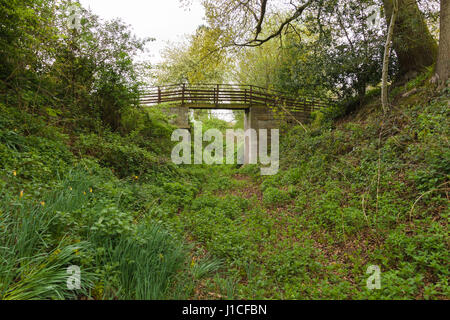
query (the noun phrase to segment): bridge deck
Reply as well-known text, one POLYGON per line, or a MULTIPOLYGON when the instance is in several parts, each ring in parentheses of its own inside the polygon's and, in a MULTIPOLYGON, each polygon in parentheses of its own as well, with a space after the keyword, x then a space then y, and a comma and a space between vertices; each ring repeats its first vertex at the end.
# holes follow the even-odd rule
POLYGON ((190 109, 220 109, 241 110, 245 110, 249 108, 250 106, 249 104, 239 103, 224 103, 216 104, 212 102, 186 102, 182 105, 187 107, 190 109))
POLYGON ((209 84, 193 85, 177 84, 165 86, 147 88, 142 92, 140 101, 141 105, 145 105, 150 106, 165 103, 183 105, 192 109, 246 109, 253 106, 280 107, 287 112, 302 112, 308 115, 313 111, 328 106, 330 102, 319 99, 307 97, 293 97, 281 92, 265 89, 257 86, 247 85, 217 84, 209 84))

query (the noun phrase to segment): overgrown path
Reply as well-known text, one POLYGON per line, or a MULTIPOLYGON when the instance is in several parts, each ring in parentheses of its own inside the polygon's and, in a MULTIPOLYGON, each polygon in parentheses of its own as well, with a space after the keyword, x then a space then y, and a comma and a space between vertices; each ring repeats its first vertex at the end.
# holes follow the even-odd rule
POLYGON ((247 173, 224 169, 220 175, 215 174, 210 176, 212 188, 201 193, 194 201, 192 209, 181 214, 191 239, 196 245, 197 260, 209 256, 222 260, 222 266, 218 272, 200 281, 195 291, 195 298, 205 299, 231 298, 262 299, 266 298, 285 299, 335 298, 351 298, 365 288, 365 271, 363 267, 367 261, 367 252, 370 243, 376 241, 371 234, 366 239, 348 238, 336 243, 320 226, 309 223, 308 219, 297 209, 294 200, 284 201, 271 197, 270 190, 263 180, 253 177, 247 173))

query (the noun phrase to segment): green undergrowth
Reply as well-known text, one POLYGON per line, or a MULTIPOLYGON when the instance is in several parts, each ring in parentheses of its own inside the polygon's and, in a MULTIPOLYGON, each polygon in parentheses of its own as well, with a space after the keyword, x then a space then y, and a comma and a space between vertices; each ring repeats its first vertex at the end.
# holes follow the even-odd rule
POLYGON ((168 161, 164 151, 171 148, 167 135, 172 129, 164 118, 128 124, 129 133, 122 134, 105 131, 96 133, 87 131, 67 134, 64 128, 49 125, 48 119, 1 105, 0 128, 0 299, 164 299, 189 297, 196 281, 215 268, 217 260, 204 259, 195 268, 191 266, 191 247, 177 231, 176 224, 166 223, 193 200, 205 178, 203 172, 176 167, 168 161), (67 288, 68 266, 79 266, 81 273, 81 288, 74 290, 67 288))
POLYGON ((161 113, 124 117, 122 132, 80 130, 75 132, 55 125, 47 118, 0 105, 0 299, 382 299, 441 299, 450 297, 448 282, 448 184, 450 169, 448 89, 436 96, 420 85, 414 93, 402 97, 403 91, 412 89, 408 83, 403 90, 395 89, 390 98, 396 101, 387 116, 383 116, 374 98, 368 97, 368 104, 352 115, 332 121, 332 116, 320 116, 305 130, 299 126, 281 132, 280 170, 276 175, 262 177, 258 165, 190 165, 176 166, 170 162, 170 134, 173 129, 161 113), (80 266, 82 286, 77 291, 67 288, 67 266, 80 266), (381 268, 381 289, 369 290, 366 284, 370 264, 381 268))
POLYGON ((438 95, 432 93, 425 87, 418 87, 414 94, 403 98, 401 90, 391 98, 397 101, 386 116, 382 115, 379 105, 375 103, 346 118, 316 126, 308 127, 308 132, 299 126, 281 134, 281 168, 275 176, 261 177, 258 166, 245 166, 240 169, 218 171, 210 170, 208 191, 199 195, 177 219, 194 240, 201 244, 204 251, 227 262, 221 272, 201 282, 205 292, 216 292, 200 298, 292 299, 448 299, 450 295, 449 286, 448 198, 450 166, 449 129, 449 93, 446 89, 438 95), (381 271, 381 289, 368 290, 366 283, 370 275, 366 273, 370 265, 379 266, 381 271), (228 177, 234 181, 227 191, 215 182, 228 177))

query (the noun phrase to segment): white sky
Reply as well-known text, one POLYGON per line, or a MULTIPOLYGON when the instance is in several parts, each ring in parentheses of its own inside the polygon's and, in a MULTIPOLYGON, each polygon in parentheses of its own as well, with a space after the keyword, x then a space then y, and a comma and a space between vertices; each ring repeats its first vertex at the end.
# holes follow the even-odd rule
POLYGON ((161 60, 160 51, 166 44, 168 40, 173 42, 182 40, 183 35, 194 33, 198 26, 204 23, 204 10, 199 0, 193 0, 191 5, 187 8, 182 6, 179 0, 80 0, 80 3, 86 8, 91 8, 94 13, 105 19, 121 18, 126 23, 131 25, 135 34, 139 37, 151 37, 157 40, 148 44, 148 51, 145 56, 149 58, 152 63, 156 63, 161 60))

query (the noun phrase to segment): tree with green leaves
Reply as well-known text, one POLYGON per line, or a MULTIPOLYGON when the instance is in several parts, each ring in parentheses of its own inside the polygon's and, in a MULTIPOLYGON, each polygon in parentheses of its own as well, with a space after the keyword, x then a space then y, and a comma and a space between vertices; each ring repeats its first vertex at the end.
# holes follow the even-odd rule
POLYGON ((130 28, 119 20, 103 22, 95 15, 81 7, 78 2, 49 0, 36 0, 16 1, 0 1, 0 16, 2 20, 0 27, 0 97, 5 103, 15 105, 20 108, 31 108, 40 113, 62 114, 73 121, 82 121, 86 124, 95 125, 97 118, 115 130, 118 129, 121 115, 124 110, 138 103, 138 90, 140 85, 134 58, 150 39, 138 39, 131 33, 130 28), (72 15, 71 6, 79 6, 82 20, 77 28, 71 28, 70 21, 72 15))
POLYGON ((57 30, 54 26, 55 20, 55 0, 1 0, 0 6, 0 98, 3 102, 17 105, 24 108, 32 107, 41 97, 35 93, 48 94, 42 87, 42 75, 47 71, 54 49, 46 46, 54 40, 57 34, 57 30))
MULTIPOLYGON (((208 22, 211 26, 222 29, 222 36, 220 40, 223 46, 246 46, 250 47, 259 46, 278 37, 282 36, 291 29, 297 32, 296 23, 305 21, 312 17, 316 20, 316 24, 323 32, 329 20, 329 12, 334 12, 332 20, 339 19, 339 14, 344 12, 343 8, 363 6, 369 1, 356 2, 348 1, 326 0, 313 1, 309 0, 297 1, 285 1, 277 2, 269 0, 256 1, 224 0, 203 0, 206 9, 208 22), (271 16, 276 17, 277 26, 270 28, 270 32, 263 32, 267 27, 271 16), (281 11, 284 15, 278 15, 281 11)), ((419 8, 417 0, 400 0, 399 5, 399 15, 393 31, 396 35, 393 46, 395 52, 398 58, 399 70, 400 75, 404 75, 410 72, 419 71, 428 66, 432 65, 436 60, 438 47, 427 26, 425 18, 419 8)), ((392 0, 384 0, 383 3, 375 2, 384 10, 386 18, 386 31, 392 12, 392 0)), ((351 39, 359 33, 349 34, 351 39)))
POLYGON ((190 36, 186 42, 177 44, 171 44, 164 49, 163 54, 163 60, 156 68, 156 82, 160 85, 178 83, 187 83, 191 84, 202 83, 222 83, 226 81, 230 67, 231 60, 226 51, 218 46, 218 39, 220 36, 220 30, 211 28, 206 26, 200 26, 194 35, 190 36))
MULTIPOLYGON (((317 16, 312 13, 305 13, 302 21, 290 23, 291 27, 286 29, 282 36, 281 41, 271 41, 264 43, 260 46, 244 49, 244 52, 251 52, 254 56, 257 52, 261 56, 259 60, 247 58, 252 56, 247 53, 242 60, 244 64, 252 66, 251 77, 256 78, 260 74, 267 74, 267 80, 273 87, 295 94, 322 97, 332 97, 343 99, 357 96, 361 104, 368 86, 375 86, 380 82, 383 56, 384 36, 382 26, 370 26, 368 10, 374 1, 363 1, 358 4, 346 1, 334 1, 332 6, 322 7, 320 24, 318 24, 317 16), (263 69, 256 66, 263 61, 268 61, 263 69)), ((273 26, 267 21, 267 30, 262 32, 261 37, 271 34, 278 27, 275 22, 273 26)), ((396 60, 392 57, 390 65, 391 78, 396 70, 395 66, 396 60)))

